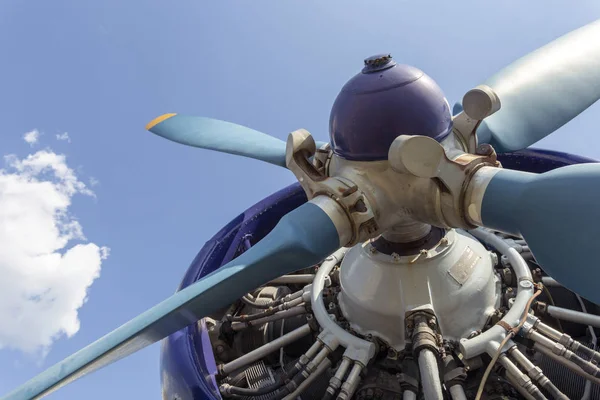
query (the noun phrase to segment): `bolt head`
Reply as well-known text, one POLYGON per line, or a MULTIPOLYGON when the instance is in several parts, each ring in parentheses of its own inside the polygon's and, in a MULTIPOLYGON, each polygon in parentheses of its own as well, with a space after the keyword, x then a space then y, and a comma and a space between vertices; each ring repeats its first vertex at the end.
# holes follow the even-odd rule
POLYGON ((534 284, 530 281, 528 280, 524 280, 520 282, 520 286, 527 289, 532 287, 533 285, 534 284))
POLYGON ((494 153, 494 150, 492 146, 488 144, 482 144, 477 147, 476 153, 480 155, 490 156, 491 155, 494 153))
POLYGON ((496 253, 492 252, 490 252, 490 257, 492 261, 492 266, 494 267, 498 265, 499 261, 499 259, 496 253))

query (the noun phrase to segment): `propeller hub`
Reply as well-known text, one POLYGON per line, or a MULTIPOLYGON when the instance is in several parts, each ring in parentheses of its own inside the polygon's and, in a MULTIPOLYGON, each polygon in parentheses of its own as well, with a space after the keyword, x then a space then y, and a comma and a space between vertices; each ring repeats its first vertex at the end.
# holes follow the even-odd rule
POLYGON ((429 136, 441 142, 452 130, 452 119, 449 105, 440 87, 422 71, 414 67, 396 63, 389 54, 384 54, 365 58, 363 70, 347 82, 335 100, 330 117, 330 135, 332 148, 335 154, 345 159, 359 161, 387 160, 389 148, 395 138, 401 135, 418 135, 429 136))

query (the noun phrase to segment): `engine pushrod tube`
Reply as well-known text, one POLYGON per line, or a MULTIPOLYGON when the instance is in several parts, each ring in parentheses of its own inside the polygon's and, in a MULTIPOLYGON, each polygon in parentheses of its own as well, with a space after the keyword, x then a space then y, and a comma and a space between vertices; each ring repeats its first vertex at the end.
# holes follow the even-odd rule
POLYGON ((585 313, 577 311, 549 305, 547 307, 547 313, 551 316, 563 320, 578 323, 595 327, 600 329, 600 316, 585 313))
POLYGON ((219 371, 225 375, 242 367, 248 365, 297 340, 307 335, 311 332, 310 325, 306 324, 250 352, 224 365, 220 366, 219 371))
POLYGON ((359 362, 355 362, 346 380, 343 384, 339 394, 336 400, 347 400, 351 399, 360 381, 360 374, 363 368, 363 367, 359 362))
POLYGON ((523 388, 527 392, 536 400, 548 400, 542 393, 539 389, 531 380, 527 375, 523 374, 517 366, 503 353, 500 356, 498 360, 503 367, 514 377, 516 378, 517 384, 523 388))
POLYGON ((562 358, 572 362, 578 366, 584 371, 592 376, 600 378, 600 368, 599 368, 591 362, 587 361, 580 357, 561 343, 557 343, 533 330, 532 330, 527 333, 527 337, 545 347, 562 358))
POLYGON ((410 390, 405 390, 403 393, 403 400, 416 400, 417 398, 417 394, 414 392, 410 390))
POLYGON ((568 335, 558 331, 538 320, 535 323, 535 329, 544 335, 566 346, 570 350, 574 352, 580 352, 584 354, 584 355, 597 363, 600 363, 600 353, 596 351, 592 348, 589 348, 581 343, 573 339, 568 335))
POLYGON ((509 371, 505 371, 505 375, 507 379, 511 384, 522 396, 528 400, 536 400, 532 395, 527 392, 524 388, 520 386, 517 378, 512 375, 509 371))
POLYGON ((262 309, 267 309, 281 305, 282 303, 286 303, 296 299, 304 296, 304 294, 310 292, 312 285, 307 285, 302 289, 298 291, 291 294, 285 296, 279 299, 271 301, 264 303, 259 303, 256 298, 249 293, 248 293, 240 299, 245 303, 255 308, 262 309))
POLYGON ((275 307, 270 308, 254 314, 236 316, 231 318, 232 321, 237 322, 246 322, 258 320, 275 314, 282 311, 289 310, 289 309, 300 305, 306 301, 301 297, 288 302, 283 303, 275 307))
POLYGON ((540 368, 535 366, 522 352, 518 350, 516 346, 513 346, 508 352, 511 357, 522 367, 530 378, 538 383, 540 387, 541 387, 551 394, 553 399, 558 400, 569 400, 569 398, 564 394, 545 376, 540 368))
POLYGON ((530 316, 528 318, 534 321, 534 326, 536 330, 552 339, 556 341, 561 341, 561 339, 564 335, 563 333, 555 329, 550 326, 543 323, 538 319, 534 317, 530 316))
POLYGON ((424 396, 425 400, 443 400, 442 388, 437 358, 431 350, 424 348, 418 353, 418 363, 424 396))
POLYGON ((551 287, 562 287, 562 285, 552 277, 545 276, 541 278, 541 281, 544 286, 551 287))
POLYGON ((330 380, 329 386, 326 390, 326 398, 333 398, 337 392, 337 391, 341 386, 348 370, 352 364, 351 360, 347 358, 343 358, 343 359, 334 376, 330 380))
POLYGON ((462 385, 458 384, 457 384, 450 387, 449 390, 452 400, 467 400, 466 394, 462 385))
POLYGON ((251 321, 241 322, 234 322, 231 326, 234 331, 239 331, 247 328, 251 326, 259 326, 269 322, 280 320, 286 318, 290 318, 299 315, 305 314, 308 312, 304 306, 297 306, 287 310, 276 313, 272 315, 251 321))
POLYGON ((286 396, 283 400, 293 400, 297 398, 303 393, 306 388, 316 380, 331 364, 330 358, 326 358, 322 361, 321 361, 316 370, 310 374, 308 378, 303 381, 294 392, 286 396))
POLYGON ((269 284, 306 284, 310 283, 314 280, 315 274, 297 274, 295 275, 285 275, 277 278, 269 282, 269 284))
MULTIPOLYGON (((595 360, 597 361, 600 354, 592 350, 597 348, 597 337, 595 333, 594 327, 588 325, 588 329, 590 333, 592 340, 592 349, 587 349, 587 346, 581 347, 587 350, 584 351, 588 351, 592 354, 586 354, 590 357, 590 361, 595 360)), ((589 400, 591 395, 592 387, 591 381, 587 380, 585 386, 584 393, 581 400, 589 400)), ((583 300, 580 295, 576 295, 578 301, 580 305, 582 312, 587 313, 587 309, 583 300)))
POLYGON ((588 374, 581 368, 573 362, 553 353, 550 349, 538 343, 534 343, 533 348, 548 357, 570 369, 572 371, 588 380, 600 385, 600 379, 592 376, 588 374))

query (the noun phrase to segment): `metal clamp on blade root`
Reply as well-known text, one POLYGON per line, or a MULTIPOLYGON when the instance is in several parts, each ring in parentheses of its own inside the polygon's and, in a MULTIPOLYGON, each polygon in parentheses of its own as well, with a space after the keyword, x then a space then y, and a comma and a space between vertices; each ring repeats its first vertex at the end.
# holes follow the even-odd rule
POLYGON ((471 154, 455 149, 445 149, 438 141, 426 136, 420 136, 402 135, 395 139, 390 148, 388 157, 391 167, 398 172, 408 174, 427 179, 435 179, 440 187, 441 202, 440 207, 444 221, 439 221, 448 227, 470 229, 475 227, 467 219, 464 201, 467 186, 474 173, 483 166, 500 166, 494 149, 488 145, 481 145, 477 150, 477 154, 471 154))
POLYGON ((476 131, 483 120, 498 111, 501 107, 501 103, 499 98, 495 92, 489 87, 485 85, 479 85, 465 94, 462 101, 463 111, 453 118, 453 132, 460 142, 464 150, 469 153, 475 153, 478 147, 476 131))
POLYGON ((345 246, 351 246, 372 237, 378 230, 378 226, 375 220, 375 216, 367 198, 361 190, 350 180, 339 177, 329 177, 324 173, 322 168, 318 169, 309 160, 316 154, 316 144, 310 133, 302 128, 289 134, 286 145, 286 165, 295 175, 306 194, 309 200, 319 195, 325 195, 335 200, 344 210, 351 221, 353 233, 350 242, 345 246))

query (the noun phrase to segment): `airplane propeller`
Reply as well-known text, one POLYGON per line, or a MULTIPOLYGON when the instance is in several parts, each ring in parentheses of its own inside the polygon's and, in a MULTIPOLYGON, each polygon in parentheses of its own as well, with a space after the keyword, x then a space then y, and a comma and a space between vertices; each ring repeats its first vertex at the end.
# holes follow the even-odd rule
MULTIPOLYGON (((600 272, 596 238, 597 225, 600 219, 600 163, 592 162, 565 166, 540 174, 495 167, 495 154, 461 155, 470 161, 477 157, 491 157, 481 163, 471 164, 477 168, 472 175, 468 172, 469 162, 458 162, 449 158, 443 146, 428 136, 398 136, 390 148, 389 163, 394 170, 420 178, 437 178, 444 186, 447 193, 459 195, 442 197, 442 202, 452 204, 454 198, 459 197, 458 205, 450 206, 459 213, 447 212, 446 223, 459 228, 462 221, 453 218, 464 214, 470 224, 523 237, 535 258, 544 271, 566 287, 593 302, 600 304, 600 293, 597 285, 600 280, 600 272), (455 190, 466 185, 467 190, 455 190)), ((432 218, 428 214, 423 218, 432 218)))
MULTIPOLYGON (((87 347, 55 365, 8 395, 4 400, 22 400, 38 398, 83 375, 113 362, 162 339, 215 311, 221 309, 262 284, 276 277, 317 263, 338 248, 348 244, 348 223, 338 214, 328 214, 324 205, 335 201, 325 196, 318 196, 285 216, 267 236, 248 251, 216 271, 170 297, 87 347)), ((600 164, 589 164, 563 168, 541 175, 499 169, 482 191, 481 224, 487 227, 522 234, 540 263, 561 282, 593 301, 600 302, 600 292, 595 291, 599 272, 595 265, 598 257, 592 224, 600 219, 600 164), (588 278, 580 280, 582 274, 587 274, 588 278), (578 275, 572 272, 580 267, 578 275)), ((487 85, 494 89, 502 101, 502 109, 481 124, 478 130, 479 142, 492 144, 499 152, 519 150, 550 134, 586 109, 600 97, 600 20, 562 37, 509 66, 488 81, 487 85)), ((207 118, 166 114, 148 124, 147 129, 158 135, 183 144, 257 159, 279 166, 286 166, 286 142, 245 127, 207 118)))
MULTIPOLYGON (((170 113, 159 116, 145 126, 147 130, 157 135, 178 143, 191 146, 255 159, 286 168, 285 160, 286 142, 269 135, 238 124, 210 118, 191 116, 170 113)), ((317 143, 318 148, 325 143, 317 143)))
MULTIPOLYGON (((490 143, 498 153, 511 152, 526 148, 554 132, 596 102, 600 96, 600 19, 563 36, 525 56, 506 67, 485 82, 501 99, 502 107, 499 111, 484 120, 477 131, 478 143, 490 143)), ((458 102, 452 110, 455 114, 463 109, 458 102)))
POLYGON ((600 303, 600 293, 597 288, 600 277, 598 245, 596 241, 597 225, 600 219, 600 163, 587 163, 567 166, 541 174, 536 174, 513 170, 499 169, 490 181, 483 195, 481 206, 481 218, 483 226, 508 233, 519 234, 524 238, 538 262, 548 274, 560 282, 564 286, 593 302, 600 303))

